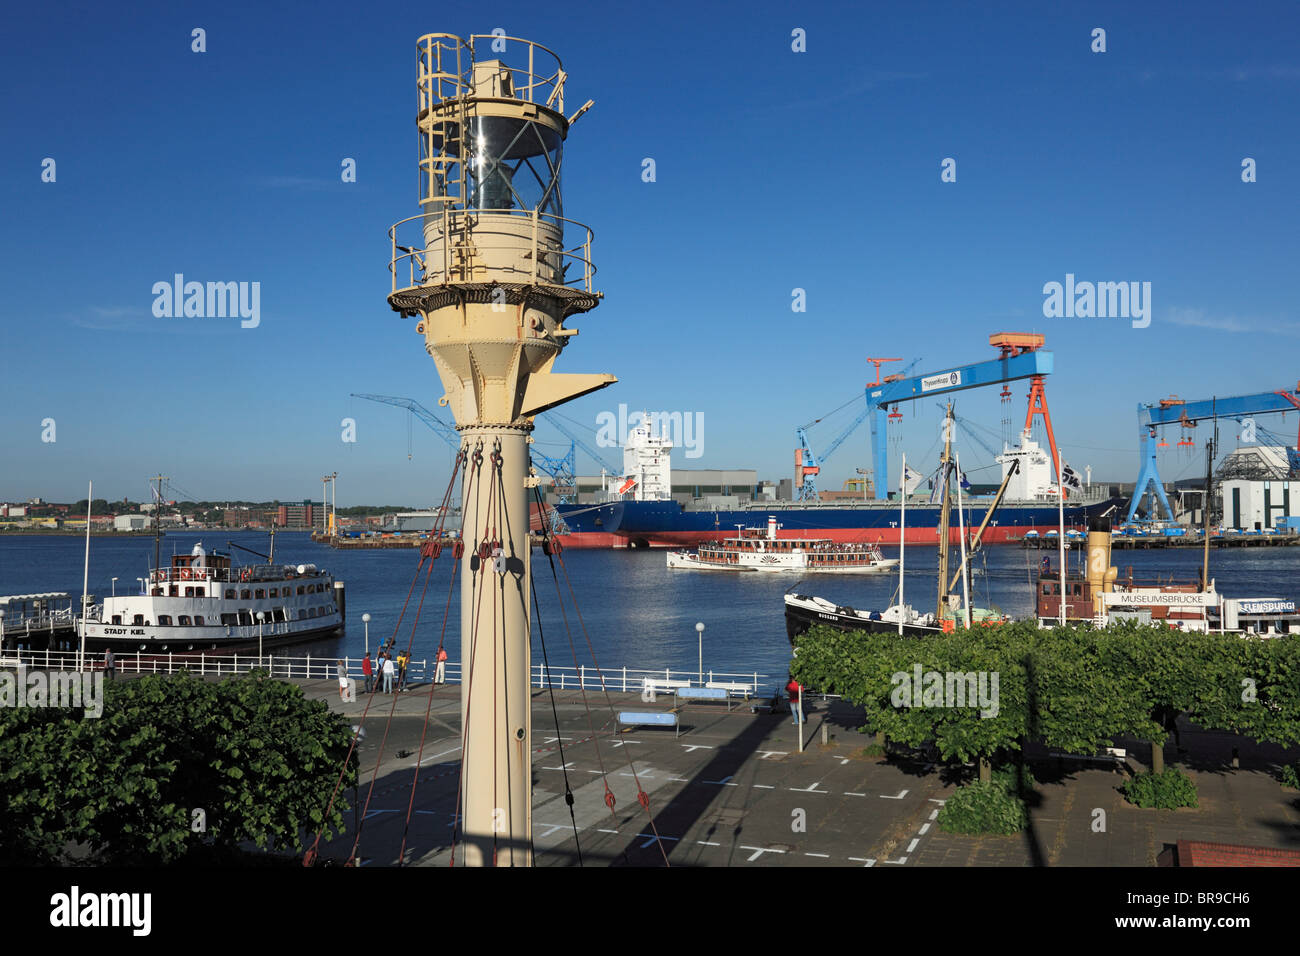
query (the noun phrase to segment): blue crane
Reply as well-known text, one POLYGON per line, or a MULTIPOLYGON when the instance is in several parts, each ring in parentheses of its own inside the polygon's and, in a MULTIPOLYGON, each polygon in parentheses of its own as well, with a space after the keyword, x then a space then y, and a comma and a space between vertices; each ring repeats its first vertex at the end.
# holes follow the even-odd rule
POLYGON ((556 413, 552 413, 545 416, 545 420, 570 440, 573 445, 582 450, 598 465, 608 474, 617 476, 623 474, 621 468, 612 466, 597 452, 588 444, 557 419, 562 417, 556 413))
MULTIPOLYGON (((1154 403, 1138 404, 1139 449, 1140 471, 1127 514, 1127 521, 1134 521, 1137 510, 1149 487, 1169 519, 1173 516, 1159 473, 1157 461, 1157 428, 1178 424, 1189 428, 1200 421, 1222 418, 1239 419, 1246 416, 1284 412, 1300 408, 1300 382, 1296 387, 1240 396, 1218 397, 1205 400, 1186 401, 1173 397, 1154 403)), ((1147 514, 1156 514, 1154 501, 1147 514)))
MULTIPOLYGON (((797 496, 800 501, 816 501, 818 497, 816 478, 820 468, 854 431, 866 420, 871 412, 869 404, 828 446, 820 458, 814 452, 808 439, 807 430, 822 421, 827 415, 796 429, 796 436, 801 457, 801 463, 796 475, 797 496)), ((912 370, 922 359, 914 359, 898 376, 887 376, 886 382, 904 376, 912 370)), ((893 359, 867 359, 872 362, 881 363, 893 359)), ((877 379, 879 375, 880 365, 877 363, 877 379)))
POLYGON ((446 423, 434 413, 421 404, 411 399, 398 397, 353 392, 351 396, 404 408, 417 417, 451 446, 453 450, 459 451, 461 444, 460 435, 454 428, 446 423))
MULTIPOLYGON (((889 376, 880 384, 867 386, 867 400, 870 410, 873 451, 873 475, 876 498, 886 497, 889 486, 887 411, 891 406, 933 396, 937 393, 948 393, 1026 378, 1034 380, 1032 394, 1043 396, 1043 378, 1053 371, 1053 354, 1042 348, 1044 336, 1034 333, 997 333, 990 336, 990 345, 1001 350, 1000 358, 916 376, 889 376)), ((1045 405, 1039 407, 1031 404, 1029 415, 1042 414, 1046 422, 1053 458, 1057 459, 1055 443, 1045 405)))
MULTIPOLYGON (((562 503, 567 503, 576 492, 576 462, 575 448, 581 448, 599 465, 611 474, 621 474, 618 470, 610 467, 599 455, 561 423, 549 415, 545 420, 570 439, 569 449, 566 454, 557 458, 544 454, 534 447, 530 452, 530 456, 538 469, 553 479, 562 503)), ((404 408, 417 417, 440 436, 455 450, 461 449, 460 433, 420 403, 408 398, 359 393, 352 393, 356 397, 404 408)))

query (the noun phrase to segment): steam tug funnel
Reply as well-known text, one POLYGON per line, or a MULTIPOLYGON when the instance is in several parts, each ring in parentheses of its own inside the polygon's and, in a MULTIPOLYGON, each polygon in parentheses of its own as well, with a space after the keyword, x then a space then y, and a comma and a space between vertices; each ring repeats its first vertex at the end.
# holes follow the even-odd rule
POLYGON ((1087 537, 1087 562, 1086 577, 1094 607, 1094 614, 1099 615, 1103 609, 1101 593, 1112 591, 1118 570, 1111 566, 1111 525, 1109 517, 1094 517, 1089 520, 1089 529, 1087 537))

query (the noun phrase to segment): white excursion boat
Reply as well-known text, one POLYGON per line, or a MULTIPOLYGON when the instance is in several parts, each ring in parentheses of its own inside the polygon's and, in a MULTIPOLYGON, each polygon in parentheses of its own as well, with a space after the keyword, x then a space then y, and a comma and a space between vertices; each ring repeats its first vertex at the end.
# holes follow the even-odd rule
POLYGON ((898 559, 885 559, 877 545, 862 543, 839 543, 823 538, 777 537, 778 524, 774 517, 769 517, 767 528, 740 528, 737 536, 701 544, 695 552, 673 551, 667 554, 667 568, 672 569, 743 571, 787 571, 805 573, 879 573, 889 571, 898 565, 898 559))
POLYGON ((173 555, 171 567, 152 569, 143 593, 106 597, 102 604, 89 607, 84 622, 87 649, 102 650, 111 647, 120 652, 195 652, 262 644, 271 647, 327 636, 343 628, 343 585, 313 564, 289 565, 273 564, 274 547, 267 563, 235 568, 229 554, 208 552, 197 543, 190 554, 173 555))

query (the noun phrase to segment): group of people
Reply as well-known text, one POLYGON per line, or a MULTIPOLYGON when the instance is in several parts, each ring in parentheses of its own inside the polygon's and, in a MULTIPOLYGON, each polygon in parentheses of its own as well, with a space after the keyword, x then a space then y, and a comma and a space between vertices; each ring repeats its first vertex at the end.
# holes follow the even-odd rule
MULTIPOLYGON (((395 640, 390 639, 387 644, 381 646, 373 662, 368 650, 362 661, 362 672, 365 684, 365 693, 370 694, 374 688, 375 679, 379 678, 381 692, 387 694, 406 690, 407 671, 410 658, 409 650, 394 651, 395 640)), ((436 659, 435 684, 445 683, 445 667, 447 655, 445 648, 439 647, 436 659)))
POLYGON ((362 671, 365 682, 365 692, 369 694, 373 691, 375 677, 379 677, 381 684, 381 692, 386 694, 404 691, 407 666, 409 659, 409 652, 405 650, 394 652, 394 641, 390 639, 388 643, 380 647, 373 662, 369 653, 366 653, 362 661, 362 671))

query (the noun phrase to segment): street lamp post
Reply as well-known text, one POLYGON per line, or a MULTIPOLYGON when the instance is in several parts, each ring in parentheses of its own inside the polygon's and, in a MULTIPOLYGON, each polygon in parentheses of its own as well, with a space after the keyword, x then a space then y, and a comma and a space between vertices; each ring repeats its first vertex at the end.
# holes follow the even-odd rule
POLYGON ((365 627, 365 652, 368 656, 368 626, 372 616, 367 612, 362 614, 362 620, 365 627))
POLYGON ((699 647, 699 679, 701 688, 704 684, 703 679, 702 652, 702 635, 706 626, 702 622, 698 622, 695 626, 697 631, 699 647))
POLYGON ((111 578, 112 588, 112 596, 115 597, 115 583, 118 578, 116 576, 111 578))
POLYGON ((263 611, 257 611, 256 618, 258 623, 259 645, 259 661, 258 665, 260 669, 262 661, 263 643, 263 622, 265 615, 263 611))

